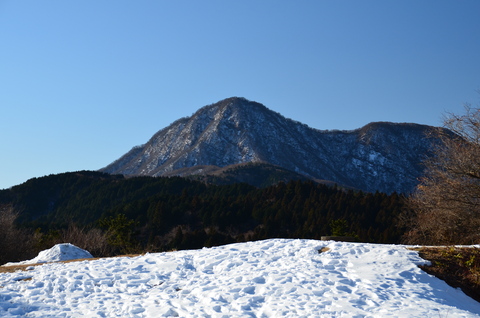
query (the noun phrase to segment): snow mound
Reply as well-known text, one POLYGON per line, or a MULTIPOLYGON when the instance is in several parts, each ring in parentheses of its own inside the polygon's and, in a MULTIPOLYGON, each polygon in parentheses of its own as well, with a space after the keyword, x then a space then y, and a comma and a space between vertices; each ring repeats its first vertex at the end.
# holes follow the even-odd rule
POLYGON ((62 244, 58 244, 49 249, 40 252, 37 257, 33 258, 33 259, 16 263, 8 263, 3 266, 6 266, 29 264, 47 263, 54 262, 88 258, 94 257, 87 251, 79 248, 69 243, 64 243, 62 244))

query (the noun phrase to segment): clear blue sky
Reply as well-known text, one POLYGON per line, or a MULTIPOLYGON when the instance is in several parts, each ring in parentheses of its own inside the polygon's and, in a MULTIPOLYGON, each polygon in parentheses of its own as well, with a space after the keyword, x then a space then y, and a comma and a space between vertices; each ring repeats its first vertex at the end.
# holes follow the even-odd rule
POLYGON ((155 0, 129 1, 2 0, 0 4, 0 148, 0 189, 19 184, 30 178, 61 172, 100 169, 130 150, 133 146, 145 143, 156 132, 179 118, 192 115, 198 108, 232 96, 239 96, 256 101, 283 115, 318 129, 355 129, 373 121, 412 122, 439 126, 445 112, 462 113, 464 102, 478 107, 480 83, 480 0, 325 1, 321 0, 292 1, 268 0, 256 1, 161 1, 155 0))

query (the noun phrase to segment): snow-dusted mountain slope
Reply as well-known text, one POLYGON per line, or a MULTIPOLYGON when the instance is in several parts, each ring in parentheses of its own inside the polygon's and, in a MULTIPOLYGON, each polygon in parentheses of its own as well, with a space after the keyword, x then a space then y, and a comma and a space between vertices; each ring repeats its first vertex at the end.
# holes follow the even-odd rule
POLYGON ((235 97, 201 108, 193 116, 181 119, 156 133, 146 144, 136 147, 119 159, 103 169, 104 172, 129 175, 141 175, 158 176, 175 174, 176 170, 196 166, 207 166, 211 165, 220 167, 249 162, 263 162, 275 165, 315 179, 328 180, 344 185, 367 191, 408 192, 412 190, 423 170, 420 163, 432 147, 432 140, 424 137, 431 127, 417 124, 372 123, 362 128, 351 131, 320 131, 298 122, 288 119, 258 103, 235 97))
POLYGON ((31 271, 0 274, 0 317, 246 317, 458 317, 480 317, 480 304, 442 281, 420 270, 416 265, 425 263, 416 252, 408 250, 404 246, 307 240, 272 239, 263 241, 240 243, 207 249, 151 254, 135 257, 121 257, 69 263, 53 263, 34 267, 31 271), (322 247, 328 247, 330 251, 318 253, 322 247))

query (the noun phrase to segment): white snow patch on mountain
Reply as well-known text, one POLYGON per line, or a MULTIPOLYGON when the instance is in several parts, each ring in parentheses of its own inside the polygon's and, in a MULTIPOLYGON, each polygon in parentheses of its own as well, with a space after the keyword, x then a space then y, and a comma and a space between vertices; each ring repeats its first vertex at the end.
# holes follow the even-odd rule
POLYGON ((417 265, 427 263, 416 253, 403 246, 309 240, 271 239, 196 250, 151 254, 135 257, 121 257, 69 263, 51 263, 34 267, 32 271, 0 274, 0 317, 6 317, 197 317, 480 317, 480 304, 438 279, 420 270, 417 265), (319 253, 322 247, 328 247, 330 251, 319 253))

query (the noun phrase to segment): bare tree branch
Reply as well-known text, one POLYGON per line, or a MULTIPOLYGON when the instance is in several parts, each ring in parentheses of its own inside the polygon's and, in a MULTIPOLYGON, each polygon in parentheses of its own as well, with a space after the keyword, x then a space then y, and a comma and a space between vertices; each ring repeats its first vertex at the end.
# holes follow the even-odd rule
POLYGON ((480 110, 465 105, 465 115, 448 114, 444 122, 447 129, 436 129, 431 136, 440 139, 440 144, 434 151, 434 156, 424 162, 426 168, 426 172, 415 192, 409 199, 410 208, 414 211, 410 221, 410 228, 405 237, 407 243, 424 244, 471 244, 480 242, 480 110))

